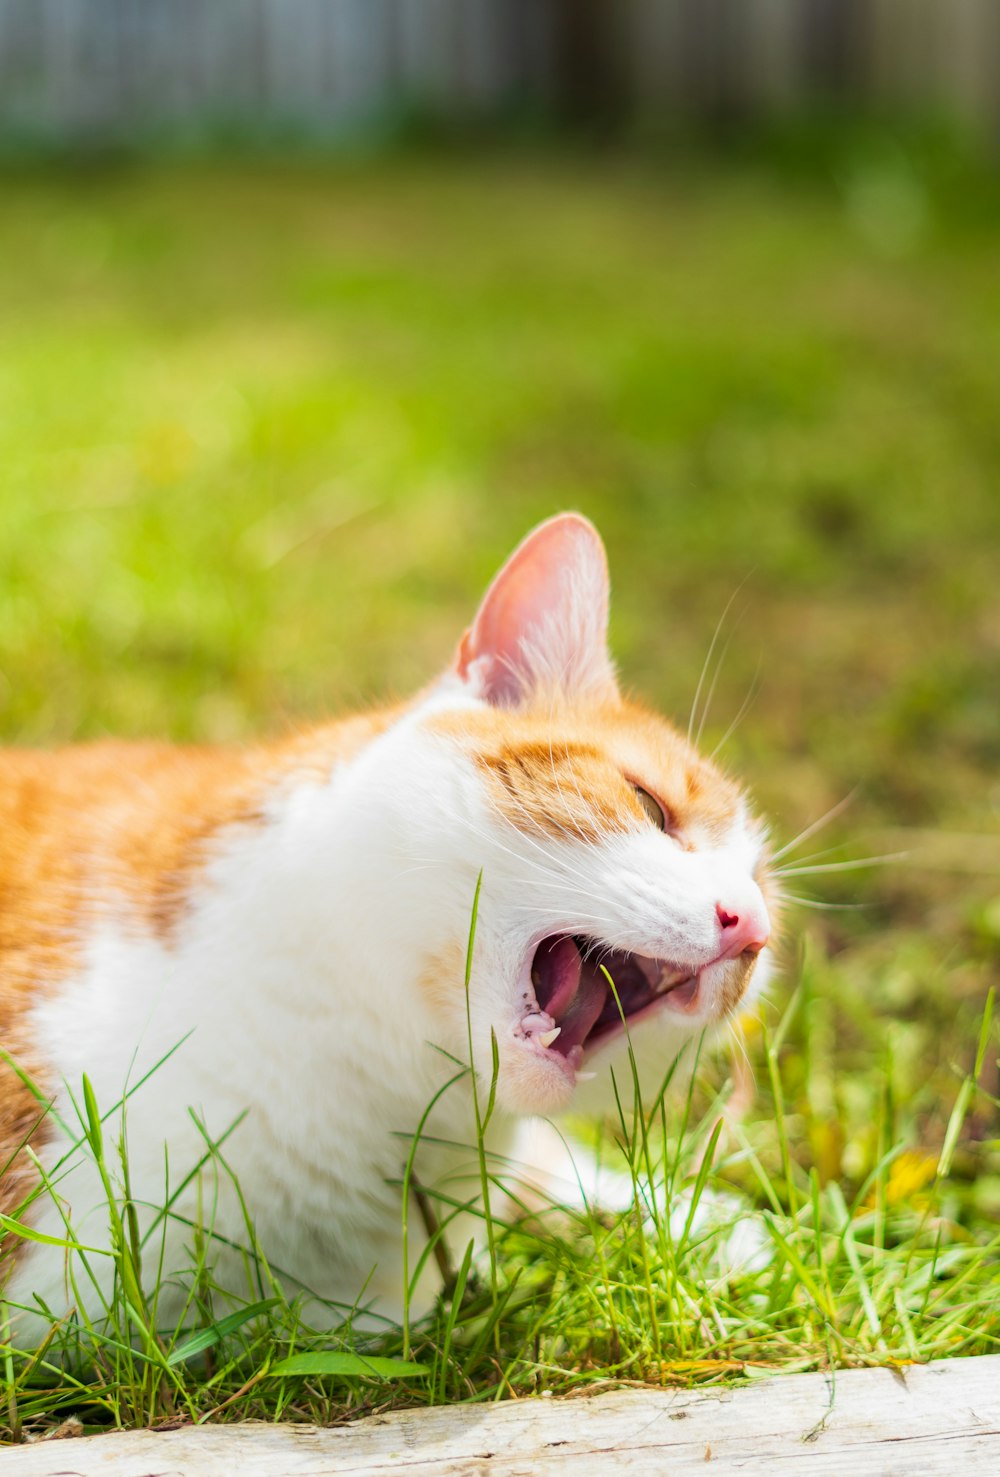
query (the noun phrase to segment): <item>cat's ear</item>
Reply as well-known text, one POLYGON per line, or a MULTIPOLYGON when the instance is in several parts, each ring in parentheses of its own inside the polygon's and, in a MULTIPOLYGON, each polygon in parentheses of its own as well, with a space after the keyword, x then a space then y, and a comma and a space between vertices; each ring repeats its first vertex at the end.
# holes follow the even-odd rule
POLYGON ((613 699, 618 694, 607 644, 609 589, 607 562, 601 538, 590 522, 576 513, 564 513, 541 524, 517 548, 491 583, 474 621, 461 640, 454 664, 458 676, 479 696, 496 705, 513 706, 539 692, 573 698, 613 699))

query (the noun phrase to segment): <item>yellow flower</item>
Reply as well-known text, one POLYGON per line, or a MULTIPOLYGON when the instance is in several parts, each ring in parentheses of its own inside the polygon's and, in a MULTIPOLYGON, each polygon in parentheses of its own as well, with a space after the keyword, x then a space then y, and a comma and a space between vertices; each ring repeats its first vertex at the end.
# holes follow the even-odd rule
POLYGON ((898 1156, 891 1166, 886 1190, 888 1204, 899 1205, 914 1196, 935 1177, 937 1159, 919 1150, 907 1150, 898 1156))

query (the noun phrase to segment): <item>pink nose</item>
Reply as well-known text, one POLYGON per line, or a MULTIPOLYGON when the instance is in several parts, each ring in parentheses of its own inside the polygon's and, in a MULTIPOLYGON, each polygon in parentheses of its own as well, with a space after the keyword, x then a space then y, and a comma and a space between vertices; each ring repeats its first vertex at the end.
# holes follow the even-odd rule
POLYGON ((761 904, 748 904, 740 906, 739 911, 730 911, 720 903, 716 909, 722 932, 721 942, 723 958, 733 958, 746 952, 757 954, 764 948, 768 941, 770 933, 769 921, 766 912, 761 904))

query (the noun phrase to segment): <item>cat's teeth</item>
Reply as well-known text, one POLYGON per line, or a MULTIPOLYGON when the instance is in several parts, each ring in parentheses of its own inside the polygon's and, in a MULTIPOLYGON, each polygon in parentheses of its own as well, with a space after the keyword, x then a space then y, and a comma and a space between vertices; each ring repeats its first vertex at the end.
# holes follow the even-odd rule
POLYGON ((584 1072, 577 1071, 575 1075, 575 1081, 578 1083, 597 1079, 596 1078, 598 1073, 590 1071, 584 1072))
POLYGON ((549 1047, 561 1033, 561 1027, 557 1026, 550 1030, 540 1033, 535 1039, 544 1047, 549 1047))

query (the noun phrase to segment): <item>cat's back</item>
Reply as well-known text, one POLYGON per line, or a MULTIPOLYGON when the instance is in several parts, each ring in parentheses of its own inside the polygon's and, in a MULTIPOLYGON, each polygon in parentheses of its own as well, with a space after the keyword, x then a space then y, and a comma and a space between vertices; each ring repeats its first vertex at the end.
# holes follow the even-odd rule
POLYGON ((107 741, 53 750, 0 749, 0 999, 10 1001, 12 991, 53 982, 71 963, 93 914, 127 910, 151 927, 167 923, 167 900, 199 838, 238 816, 251 805, 251 766, 246 756, 224 750, 177 748, 166 744, 107 741))

